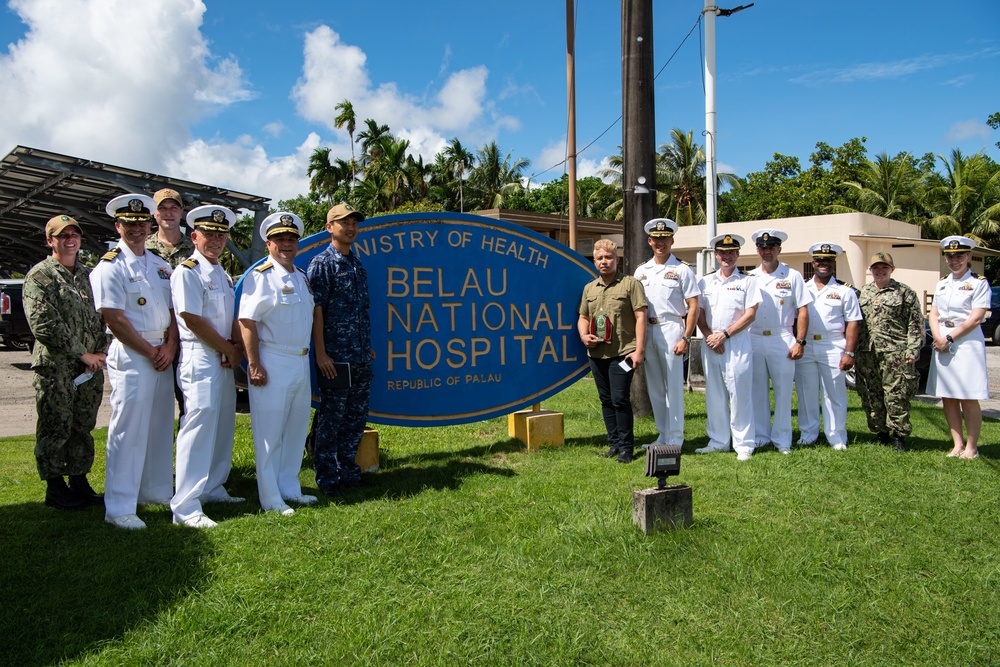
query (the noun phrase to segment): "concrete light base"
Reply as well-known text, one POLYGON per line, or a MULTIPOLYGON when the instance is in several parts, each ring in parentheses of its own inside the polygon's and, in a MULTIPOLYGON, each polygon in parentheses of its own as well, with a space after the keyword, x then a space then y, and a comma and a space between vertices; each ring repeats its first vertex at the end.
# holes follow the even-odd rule
POLYGON ((379 435, 377 430, 366 428, 362 437, 355 459, 355 463, 360 467, 362 472, 377 472, 379 465, 379 435))
POLYGON ((671 530, 681 527, 689 527, 693 524, 692 489, 685 485, 673 485, 663 489, 653 488, 638 490, 633 493, 633 521, 645 535, 649 535, 654 532, 671 530))
POLYGON ((508 415, 508 432, 510 436, 526 444, 528 451, 533 451, 543 446, 558 446, 564 444, 564 424, 563 413, 544 410, 523 410, 508 415))

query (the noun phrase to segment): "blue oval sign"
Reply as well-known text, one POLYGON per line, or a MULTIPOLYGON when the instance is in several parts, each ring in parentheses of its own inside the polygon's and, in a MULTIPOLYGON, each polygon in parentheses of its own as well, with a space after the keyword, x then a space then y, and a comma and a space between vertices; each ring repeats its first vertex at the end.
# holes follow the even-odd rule
MULTIPOLYGON (((577 309, 583 285, 597 276, 591 263, 567 247, 525 227, 507 221, 455 213, 424 213, 373 217, 362 222, 353 250, 365 266, 369 283, 372 343, 376 353, 369 418, 371 422, 410 426, 434 426, 478 421, 520 410, 553 395, 589 372, 589 360, 576 332, 577 309)), ((331 239, 326 231, 301 239, 296 264, 306 270, 311 259, 326 248, 331 239)))

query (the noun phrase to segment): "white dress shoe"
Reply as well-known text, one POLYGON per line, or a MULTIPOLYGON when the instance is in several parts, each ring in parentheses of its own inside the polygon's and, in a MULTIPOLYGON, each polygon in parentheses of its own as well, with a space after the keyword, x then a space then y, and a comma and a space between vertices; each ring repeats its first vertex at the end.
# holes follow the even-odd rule
POLYGON ((847 446, 848 445, 840 443, 842 444, 836 444, 832 446, 833 449, 837 451, 843 451, 847 450, 847 446))
POLYGON ((295 510, 287 505, 283 504, 273 507, 269 508, 265 508, 265 512, 275 512, 280 514, 283 516, 290 516, 294 514, 295 510))
POLYGON ((131 530, 140 530, 146 528, 146 524, 135 514, 128 514, 115 517, 105 517, 105 522, 119 528, 131 530))
POLYGON ((752 454, 748 452, 740 452, 742 453, 738 453, 737 460, 740 461, 747 461, 751 459, 752 454))
POLYGON ((791 448, 789 447, 787 448, 778 448, 777 451, 783 455, 790 455, 791 453, 791 448))
POLYGON ((302 505, 310 505, 316 503, 319 499, 315 496, 303 494, 298 496, 286 498, 286 502, 291 502, 302 505))
POLYGON ((706 446, 695 450, 695 454, 702 454, 719 453, 728 451, 729 449, 710 446, 706 446))
POLYGON ((186 520, 180 520, 174 516, 173 523, 177 525, 182 525, 194 528, 212 528, 217 526, 218 524, 203 514, 198 514, 186 520))
POLYGON ((171 498, 164 498, 162 499, 157 499, 139 500, 138 504, 142 506, 169 506, 171 498))

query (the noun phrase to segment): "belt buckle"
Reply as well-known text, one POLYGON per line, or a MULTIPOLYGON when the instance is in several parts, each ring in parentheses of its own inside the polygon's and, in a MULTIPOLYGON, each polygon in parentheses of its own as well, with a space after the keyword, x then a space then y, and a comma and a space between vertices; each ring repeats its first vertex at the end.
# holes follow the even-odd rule
POLYGON ((816 334, 813 336, 813 340, 822 340, 822 335, 820 334, 816 334))
POLYGON ((309 349, 307 348, 303 348, 301 351, 300 356, 306 356, 308 353, 309 349))
POLYGON ((762 333, 763 336, 771 336, 772 334, 771 330, 764 330, 762 333))

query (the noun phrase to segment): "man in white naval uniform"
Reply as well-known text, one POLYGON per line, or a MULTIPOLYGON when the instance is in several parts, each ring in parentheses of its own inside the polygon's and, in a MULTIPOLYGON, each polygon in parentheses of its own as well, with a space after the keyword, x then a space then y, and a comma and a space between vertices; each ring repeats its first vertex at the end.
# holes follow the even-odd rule
POLYGON ((676 258, 671 252, 678 223, 668 219, 660 218, 648 221, 644 227, 654 257, 636 268, 634 276, 643 286, 648 304, 647 346, 645 360, 645 378, 658 435, 653 445, 682 445, 684 441, 684 412, 683 361, 698 320, 699 292, 697 279, 691 268, 676 258))
POLYGON ((277 212, 266 218, 259 229, 269 252, 269 260, 245 276, 239 307, 239 323, 248 363, 249 395, 259 498, 262 509, 290 516, 295 511, 286 503, 310 504, 316 502, 317 497, 302 494, 299 476, 309 424, 311 396, 310 360, 308 355, 313 322, 314 300, 304 271, 293 264, 304 228, 301 219, 290 212, 277 212))
POLYGON ((176 491, 171 501, 174 523, 199 528, 210 528, 218 525, 203 513, 202 502, 243 502, 243 498, 230 496, 224 487, 231 469, 235 421, 236 392, 232 370, 243 360, 242 345, 234 316, 234 294, 232 280, 219 263, 230 229, 236 223, 236 215, 226 207, 209 205, 195 208, 188 213, 187 220, 195 250, 191 257, 179 265, 171 280, 172 293, 181 344, 178 378, 184 397, 185 409, 177 435, 177 458, 176 491))
POLYGON ((96 309, 101 312, 114 339, 108 351, 107 366, 112 389, 110 398, 111 410, 106 446, 105 521, 117 527, 128 529, 143 529, 146 525, 136 514, 137 504, 167 504, 173 491, 173 380, 170 371, 179 338, 171 303, 170 283, 171 269, 167 262, 144 247, 156 205, 150 197, 140 194, 127 194, 111 199, 105 210, 114 220, 121 241, 104 256, 90 274, 96 309))
POLYGON ((717 272, 704 276, 699 282, 701 293, 698 326, 705 338, 702 352, 706 386, 707 426, 708 446, 694 450, 699 454, 730 451, 730 439, 740 461, 749 460, 754 450, 754 436, 751 364, 751 346, 747 329, 754 320, 761 298, 755 279, 739 271, 736 266, 744 239, 738 235, 722 234, 709 241, 720 268, 717 272))
POLYGON ((796 361, 795 383, 798 400, 798 424, 801 431, 799 445, 815 444, 820 430, 820 391, 822 388, 822 412, 824 432, 827 441, 835 450, 842 451, 847 449, 847 397, 846 374, 854 365, 854 357, 862 315, 856 294, 852 286, 837 281, 833 274, 835 258, 844 251, 839 245, 831 243, 818 243, 809 247, 815 276, 804 284, 813 299, 808 306, 809 313, 808 328, 806 335, 807 345, 801 358, 796 361))
POLYGON ((750 273, 755 277, 762 296, 762 302, 750 330, 753 353, 753 397, 756 447, 772 443, 781 454, 790 454, 792 443, 791 402, 796 360, 802 356, 806 343, 804 336, 808 326, 808 306, 812 298, 806 291, 801 273, 778 260, 782 243, 787 237, 786 233, 772 229, 760 229, 751 235, 762 264, 750 273), (774 416, 772 425, 769 382, 774 392, 774 416), (793 324, 798 334, 793 333, 793 324))

